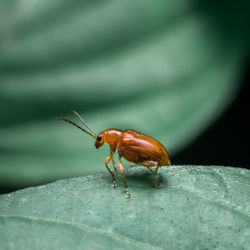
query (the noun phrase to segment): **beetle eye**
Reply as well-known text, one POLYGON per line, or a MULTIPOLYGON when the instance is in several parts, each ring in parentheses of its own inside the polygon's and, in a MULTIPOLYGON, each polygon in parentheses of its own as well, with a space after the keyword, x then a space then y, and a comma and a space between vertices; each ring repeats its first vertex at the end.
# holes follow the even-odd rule
POLYGON ((98 135, 96 139, 97 141, 101 141, 102 136, 100 135, 98 135))

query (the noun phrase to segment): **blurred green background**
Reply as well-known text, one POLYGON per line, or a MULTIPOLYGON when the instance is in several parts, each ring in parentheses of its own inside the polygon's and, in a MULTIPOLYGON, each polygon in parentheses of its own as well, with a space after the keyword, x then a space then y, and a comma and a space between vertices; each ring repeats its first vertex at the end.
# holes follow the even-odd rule
POLYGON ((97 133, 111 127, 123 129, 130 128, 147 134, 161 141, 167 148, 172 157, 182 151, 220 117, 236 97, 241 87, 240 83, 245 69, 249 53, 249 1, 211 1, 207 2, 195 0, 153 1, 146 0, 130 1, 93 0, 89 1, 51 0, 31 0, 1 1, 0 2, 0 184, 2 191, 39 184, 62 178, 104 171, 104 160, 110 150, 107 145, 97 151, 91 138, 74 127, 54 119, 60 115, 79 123, 78 118, 72 115, 71 109, 77 110, 97 133))

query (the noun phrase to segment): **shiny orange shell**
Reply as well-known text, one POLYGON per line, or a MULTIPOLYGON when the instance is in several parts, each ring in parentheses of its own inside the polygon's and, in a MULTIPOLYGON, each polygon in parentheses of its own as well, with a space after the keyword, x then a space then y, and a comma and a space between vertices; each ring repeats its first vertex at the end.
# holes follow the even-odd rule
POLYGON ((169 165, 170 161, 168 153, 165 147, 158 141, 149 136, 130 129, 127 129, 122 131, 117 147, 118 149, 119 156, 124 158, 131 162, 137 163, 137 164, 149 167, 149 166, 153 166, 156 164, 159 166, 169 165))

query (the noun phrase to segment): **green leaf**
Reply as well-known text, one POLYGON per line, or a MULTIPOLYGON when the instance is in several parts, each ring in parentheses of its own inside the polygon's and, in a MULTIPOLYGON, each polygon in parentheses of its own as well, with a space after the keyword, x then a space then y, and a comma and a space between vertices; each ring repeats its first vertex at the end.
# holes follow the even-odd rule
POLYGON ((0 182, 16 185, 42 182, 60 178, 98 172, 103 168, 103 162, 109 148, 97 153, 90 138, 66 124, 56 121, 55 117, 64 115, 73 120, 70 109, 76 109, 97 132, 112 127, 134 129, 150 135, 163 143, 172 155, 180 150, 206 129, 229 105, 238 91, 238 79, 248 51, 249 40, 249 2, 241 0, 224 3, 179 0, 175 1, 160 0, 155 2, 150 0, 128 1, 82 1, 56 0, 32 1, 21 0, 17 1, 2 1, 0 11, 0 83, 0 112, 1 116, 0 131, 0 182))
POLYGON ((245 169, 213 166, 172 166, 161 168, 159 178, 162 183, 161 188, 154 188, 150 182, 151 173, 144 167, 134 167, 125 172, 131 196, 130 200, 125 198, 125 190, 117 171, 118 187, 112 188, 110 173, 101 173, 78 178, 64 180, 43 186, 21 190, 10 194, 0 196, 0 249, 114 249, 216 249, 248 249, 250 242, 250 171, 245 169))

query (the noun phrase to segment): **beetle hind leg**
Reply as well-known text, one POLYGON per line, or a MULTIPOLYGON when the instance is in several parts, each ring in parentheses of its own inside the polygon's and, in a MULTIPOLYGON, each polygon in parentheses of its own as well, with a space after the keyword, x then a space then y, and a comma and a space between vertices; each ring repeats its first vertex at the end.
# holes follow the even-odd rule
POLYGON ((160 183, 158 182, 159 183, 155 183, 155 180, 154 180, 160 166, 158 165, 157 164, 155 171, 153 172, 152 179, 151 178, 153 185, 154 183, 155 187, 160 187, 160 183))
POLYGON ((148 170, 152 173, 155 172, 149 167, 148 166, 148 170))
POLYGON ((159 167, 160 167, 158 162, 154 161, 147 160, 147 161, 140 162, 139 164, 148 168, 152 173, 152 175, 151 180, 154 186, 159 187, 160 187, 160 184, 159 183, 155 183, 155 177, 158 171, 159 167), (155 170, 152 170, 151 167, 156 167, 155 170))

